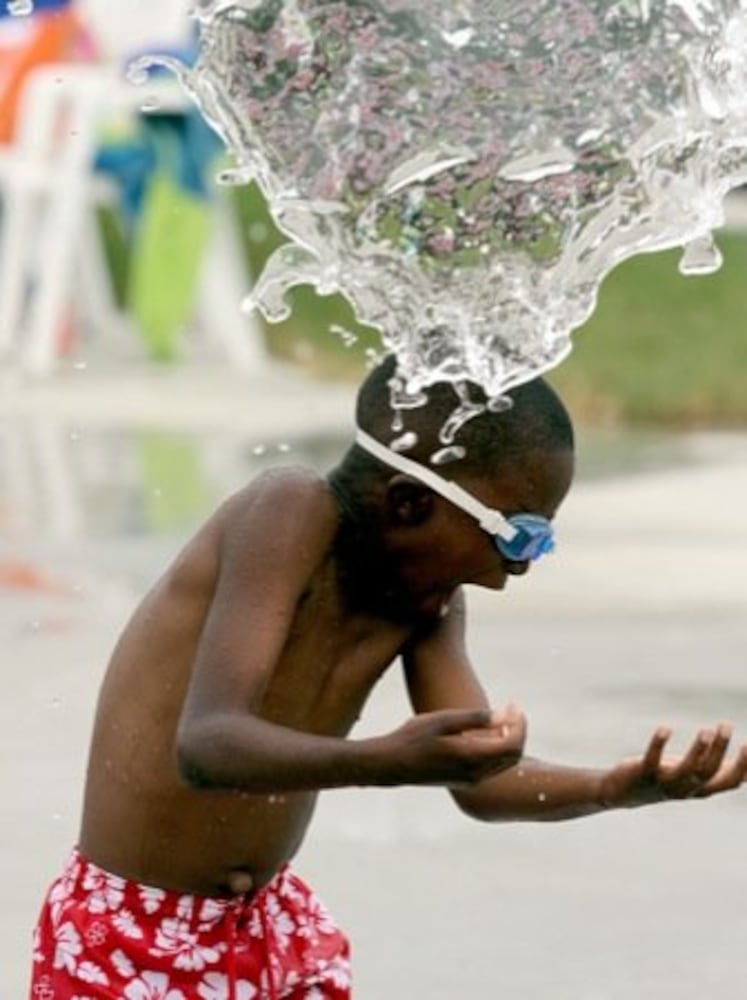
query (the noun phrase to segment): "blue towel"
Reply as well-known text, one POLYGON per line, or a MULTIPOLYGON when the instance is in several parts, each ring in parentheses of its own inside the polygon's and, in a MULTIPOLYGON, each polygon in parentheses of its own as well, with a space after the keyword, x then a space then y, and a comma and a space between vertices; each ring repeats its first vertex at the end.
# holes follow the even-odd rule
POLYGON ((95 170, 113 179, 118 186, 123 217, 128 227, 132 227, 138 219, 148 192, 149 184, 157 170, 165 170, 183 190, 200 199, 208 199, 210 192, 211 170, 222 147, 221 141, 195 108, 183 114, 151 114, 140 116, 135 134, 123 141, 104 144, 98 151, 95 161, 95 170))

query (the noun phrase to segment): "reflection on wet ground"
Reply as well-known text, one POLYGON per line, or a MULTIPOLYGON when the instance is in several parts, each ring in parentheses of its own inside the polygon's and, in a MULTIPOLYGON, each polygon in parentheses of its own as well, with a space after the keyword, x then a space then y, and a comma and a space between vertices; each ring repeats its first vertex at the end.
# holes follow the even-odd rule
POLYGON ((322 437, 308 440, 260 442, 226 431, 188 433, 157 429, 78 432, 71 427, 43 419, 19 419, 6 423, 0 430, 0 491, 6 528, 40 531, 51 539, 64 539, 80 532, 95 537, 153 535, 184 531, 227 495, 266 469, 279 464, 298 463, 325 469, 341 454, 342 441, 322 437))
MULTIPOLYGON (((348 442, 336 435, 299 436, 291 440, 257 440, 243 432, 223 430, 185 432, 163 429, 78 430, 72 425, 46 417, 17 417, 6 420, 0 430, 0 533, 9 537, 43 537, 54 544, 83 537, 90 539, 173 535, 188 532, 224 498, 266 469, 288 463, 310 465, 324 473, 341 457, 348 442)), ((581 432, 579 444, 578 476, 583 479, 656 469, 695 460, 684 439, 675 435, 630 432, 602 433, 581 432)))

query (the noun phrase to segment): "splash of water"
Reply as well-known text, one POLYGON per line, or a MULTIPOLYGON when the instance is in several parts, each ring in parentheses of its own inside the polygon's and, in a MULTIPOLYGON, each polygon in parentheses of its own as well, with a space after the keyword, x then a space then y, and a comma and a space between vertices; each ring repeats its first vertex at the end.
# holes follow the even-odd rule
POLYGON ((722 197, 747 179, 747 0, 535 0, 457 0, 198 0, 194 14, 201 27, 201 56, 184 81, 237 160, 227 182, 258 181, 278 225, 291 240, 270 259, 250 298, 271 321, 288 315, 287 290, 302 282, 326 292, 339 290, 351 301, 360 320, 381 329, 384 347, 398 355, 399 407, 416 405, 424 388, 437 381, 476 382, 497 402, 507 388, 557 364, 570 351, 570 333, 590 316, 604 275, 633 254, 683 245, 682 272, 707 274, 721 262, 709 233, 722 223, 722 197))

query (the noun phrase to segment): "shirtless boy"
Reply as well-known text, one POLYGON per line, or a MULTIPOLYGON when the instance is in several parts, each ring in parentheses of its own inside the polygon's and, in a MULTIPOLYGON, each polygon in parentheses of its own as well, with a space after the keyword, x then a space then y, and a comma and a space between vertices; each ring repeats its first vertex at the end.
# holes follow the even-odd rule
POLYGON ((727 757, 731 731, 726 722, 700 732, 684 756, 664 757, 670 730, 659 727, 642 753, 609 769, 564 768, 524 756, 525 718, 516 706, 492 710, 466 656, 463 584, 500 589, 552 546, 552 518, 572 483, 573 433, 564 407, 543 380, 513 389, 511 410, 474 417, 458 434, 467 456, 443 466, 432 466, 440 428, 456 403, 448 385, 433 387, 427 406, 406 412, 406 424, 418 441, 405 455, 387 449, 393 435, 388 385, 394 368, 391 358, 370 374, 358 395, 358 439, 327 479, 300 467, 267 472, 224 503, 193 538, 138 607, 114 650, 100 696, 92 744, 79 845, 45 900, 35 938, 32 1000, 192 1000, 337 1000, 351 996, 347 939, 288 864, 304 838, 319 790, 347 786, 440 785, 466 814, 482 820, 552 820, 694 796, 705 797, 740 786, 747 773, 747 746, 727 757), (415 715, 394 731, 368 740, 347 737, 375 683, 399 657, 415 715))

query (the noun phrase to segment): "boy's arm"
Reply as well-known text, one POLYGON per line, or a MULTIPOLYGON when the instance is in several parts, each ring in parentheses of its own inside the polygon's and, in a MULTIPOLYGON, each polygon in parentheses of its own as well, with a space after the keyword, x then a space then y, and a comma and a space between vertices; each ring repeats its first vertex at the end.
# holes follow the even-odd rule
MULTIPOLYGON (((739 787, 747 778, 747 747, 743 746, 732 761, 726 758, 732 728, 724 722, 713 730, 702 730, 684 756, 664 758, 664 750, 671 733, 665 726, 657 729, 643 754, 627 759, 610 769, 567 767, 523 756, 514 766, 481 779, 468 788, 455 787, 450 790, 458 805, 468 814, 481 820, 556 820, 580 817, 608 809, 632 807, 666 800, 707 796, 739 787)), ((487 707, 487 698, 469 663, 464 643, 465 613, 463 594, 455 594, 448 614, 429 634, 413 641, 403 656, 410 699, 416 712, 453 708, 487 707)))
POLYGON ((431 713, 412 719, 392 733, 370 740, 348 740, 313 733, 313 719, 306 720, 294 729, 260 717, 264 696, 291 632, 299 600, 322 561, 328 556, 337 526, 337 509, 324 483, 303 473, 286 471, 261 480, 229 502, 216 519, 218 554, 215 590, 202 632, 178 727, 176 751, 181 777, 195 787, 243 790, 251 792, 300 791, 354 785, 435 784, 466 783, 517 759, 522 749, 523 733, 509 720, 498 720, 485 708, 431 713), (481 730, 481 740, 474 739, 474 730, 481 730))

